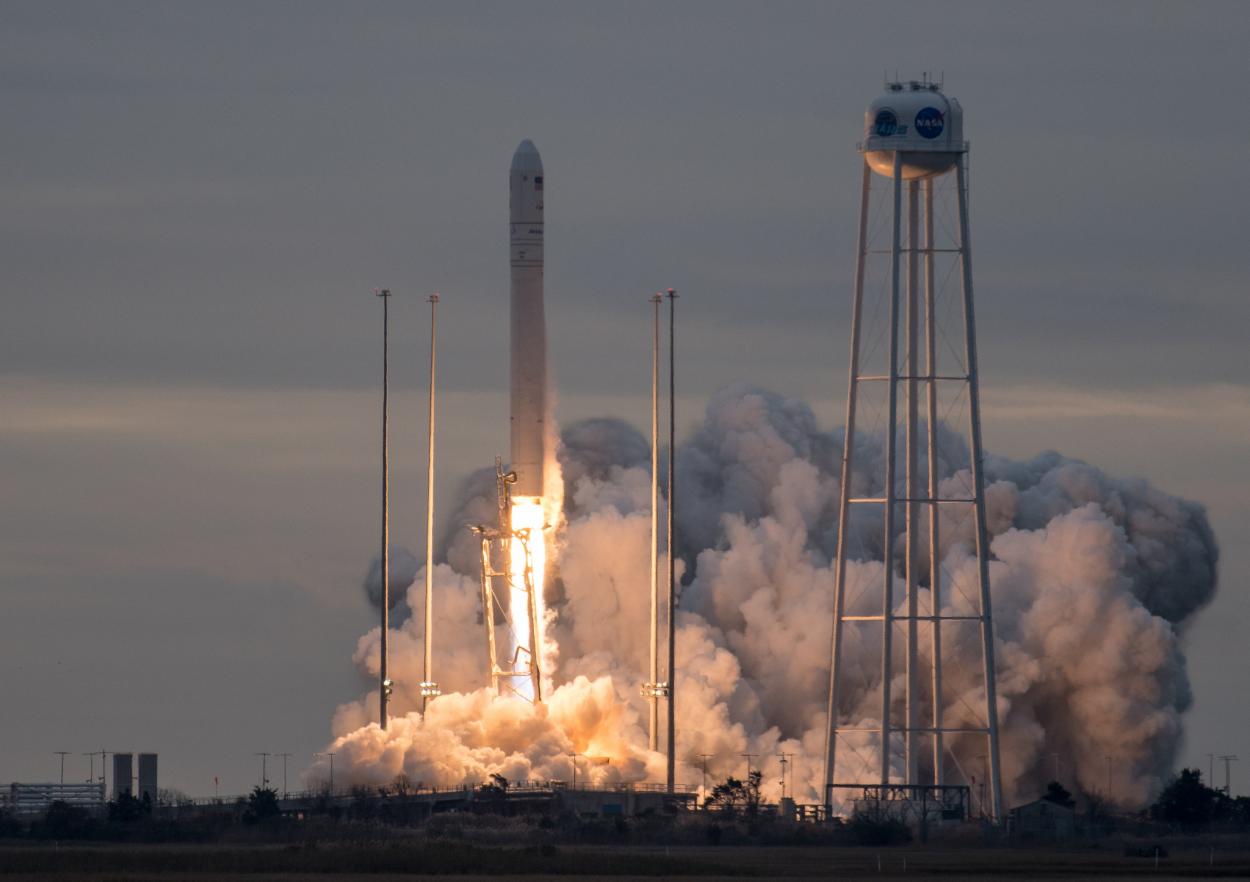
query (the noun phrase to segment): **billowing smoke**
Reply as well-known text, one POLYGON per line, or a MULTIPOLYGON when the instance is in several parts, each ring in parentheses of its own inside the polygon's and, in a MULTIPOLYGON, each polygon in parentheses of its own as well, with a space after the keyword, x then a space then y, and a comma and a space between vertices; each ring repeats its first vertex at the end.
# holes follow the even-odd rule
MULTIPOLYGON (((1179 633, 1215 590, 1218 550, 1202 507, 1161 493, 1143 481, 1115 479, 1084 463, 1049 452, 1023 463, 990 456, 986 465, 1004 783, 1008 803, 1035 796, 1053 776, 1055 753, 1065 785, 1130 807, 1154 796, 1172 770, 1191 698, 1179 633)), ((638 689, 647 679, 649 449, 645 438, 625 423, 604 419, 576 424, 562 434, 563 522, 554 543, 558 578, 549 591, 552 691, 545 705, 495 698, 488 688, 474 540, 462 526, 494 518, 493 475, 471 475, 448 526, 435 575, 437 677, 446 694, 431 702, 426 719, 418 714, 423 633, 420 615, 399 620, 391 639, 391 672, 397 684, 390 730, 377 729, 375 693, 340 708, 334 722, 337 779, 384 785, 400 773, 429 787, 477 784, 496 772, 512 780, 569 780, 577 753, 579 780, 663 781, 664 756, 646 750, 646 705, 638 689)), ((677 546, 683 585, 677 625, 678 781, 697 784, 704 753, 713 779, 744 774, 743 753, 761 756, 767 794, 777 796, 777 754, 794 754, 788 786, 799 801, 820 801, 828 676, 841 433, 821 432, 808 405, 738 384, 711 399, 702 425, 678 452, 677 546)), ((979 643, 954 629, 943 643, 946 725, 983 726, 979 643)), ((976 583, 970 518, 942 514, 939 548, 947 583, 942 609, 953 615, 974 613, 976 583)), ((879 634, 866 629, 844 649, 850 677, 842 695, 842 719, 871 728, 880 714, 879 634)), ((856 552, 848 566, 848 599, 884 580, 879 516, 859 507, 849 531, 856 552)), ((966 734, 949 739, 948 780, 961 783, 983 776, 984 738, 966 734)), ((839 779, 871 781, 880 760, 875 736, 841 741, 839 779)), ((968 454, 958 435, 943 428, 938 476, 951 493, 968 483, 968 454)), ((856 437, 856 494, 880 492, 881 438, 856 437)), ((354 659, 363 673, 376 675, 377 629, 360 639, 354 659)), ((419 610, 423 574, 415 573, 406 606, 419 610)), ((324 781, 327 769, 317 766, 307 776, 324 781)))

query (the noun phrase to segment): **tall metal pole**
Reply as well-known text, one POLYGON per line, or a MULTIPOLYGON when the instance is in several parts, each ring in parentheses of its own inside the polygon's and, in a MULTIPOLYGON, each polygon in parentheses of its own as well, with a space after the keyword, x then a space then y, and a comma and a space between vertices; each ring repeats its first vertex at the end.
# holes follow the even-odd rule
POLYGON ((65 756, 70 752, 64 751, 54 751, 55 754, 59 755, 60 759, 60 784, 64 786, 64 774, 65 756))
POLYGON ((382 408, 382 478, 381 601, 380 626, 379 707, 379 721, 381 729, 386 730, 388 725, 388 706, 390 686, 388 675, 389 584, 389 491, 388 424, 389 409, 388 404, 388 343, 389 339, 388 312, 390 292, 387 288, 377 292, 383 303, 383 385, 382 408))
POLYGON ((831 641, 831 662, 827 720, 823 802, 827 812, 832 810, 832 792, 836 777, 837 719, 840 696, 841 639, 843 630, 844 584, 846 569, 846 544, 849 531, 847 525, 851 487, 858 388, 859 352, 864 280, 867 245, 867 227, 871 170, 865 161, 862 166, 861 198, 852 315, 851 348, 849 368, 843 455, 841 464, 838 532, 834 590, 834 618, 831 641))
POLYGON ((650 631, 648 696, 649 724, 649 749, 655 752, 658 748, 659 732, 659 696, 658 692, 659 666, 658 631, 659 626, 658 563, 659 526, 658 522, 659 484, 658 466, 659 462, 658 439, 659 413, 659 395, 658 390, 660 363, 660 306, 663 296, 657 292, 651 299, 653 307, 651 401, 651 526, 649 565, 650 581, 650 631))
POLYGON ((272 754, 268 752, 258 752, 254 755, 261 757, 262 761, 261 787, 266 788, 268 784, 267 773, 267 758, 272 754))
POLYGON ((932 177, 924 180, 924 272, 927 398, 927 495, 929 499, 929 580, 930 595, 932 672, 931 687, 933 739, 933 785, 942 785, 944 781, 943 707, 942 702, 941 586, 941 563, 939 533, 938 432, 936 315, 934 257, 934 194, 932 177))
POLYGON ((667 519, 668 609, 667 722, 667 763, 666 783, 669 794, 675 791, 675 633, 676 589, 674 528, 675 494, 675 302, 678 294, 671 287, 667 292, 670 307, 669 374, 669 441, 667 487, 668 492, 667 519))
POLYGON ((897 416, 900 279, 902 164, 902 153, 896 150, 893 167, 893 211, 889 357, 888 374, 888 406, 884 497, 885 501, 883 546, 884 579, 882 615, 882 696, 880 734, 881 744, 881 769, 880 782, 883 787, 889 785, 890 761, 892 654, 894 620, 892 591, 894 571, 894 511, 896 499, 895 475, 897 416))
POLYGON ((907 784, 919 784, 919 749, 917 733, 920 698, 920 676, 918 660, 918 613, 917 590, 919 582, 919 542, 920 492, 918 451, 919 447, 919 387, 917 379, 919 372, 919 181, 913 180, 908 183, 908 222, 906 352, 907 378, 906 383, 907 399, 905 441, 905 571, 907 614, 906 635, 905 778, 907 784))
POLYGON ((424 663, 421 687, 421 712, 425 713, 429 699, 439 694, 433 673, 433 569, 435 479, 436 363, 436 315, 440 296, 436 293, 427 298, 431 306, 429 387, 428 396, 427 487, 426 522, 426 550, 424 591, 424 663))
POLYGON ((992 813, 996 823, 1003 822, 996 679, 988 560, 989 544, 985 507, 983 462, 976 341, 966 180, 967 152, 961 154, 956 165, 959 214, 959 247, 961 262, 966 339, 965 352, 969 389, 969 424, 972 447, 971 468, 974 485, 974 505, 981 611, 981 629, 984 685, 987 705, 987 734, 990 762, 992 813))

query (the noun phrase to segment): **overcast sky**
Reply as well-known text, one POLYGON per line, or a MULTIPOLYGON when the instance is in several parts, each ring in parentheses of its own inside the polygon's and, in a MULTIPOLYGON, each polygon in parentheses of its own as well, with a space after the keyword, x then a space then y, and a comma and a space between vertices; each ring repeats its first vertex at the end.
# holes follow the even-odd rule
MULTIPOLYGON (((506 451, 506 169, 518 140, 531 137, 547 171, 547 308, 562 422, 598 414, 647 419, 649 293, 670 285, 680 289, 682 424, 692 424, 711 392, 739 378, 808 400, 831 428, 843 406, 862 112, 889 73, 939 72, 966 109, 987 446, 1019 457, 1052 448, 1207 504, 1223 551, 1220 594, 1186 634, 1196 698, 1184 760, 1206 768, 1206 752, 1250 755, 1245 636, 1250 625, 1250 398, 1245 87, 1250 5, 1242 3, 361 3, 0 3, 0 7, 0 280, 4 304, 0 341, 0 781, 56 779, 58 750, 158 750, 164 783, 200 795, 241 792, 257 781, 256 751, 292 752, 291 779, 327 741, 333 708, 362 690, 349 657, 373 619, 359 585, 375 541, 380 312, 371 287, 392 287, 396 449, 393 536, 421 547, 427 293, 440 290, 442 502, 466 473, 506 451)), ((68 757, 67 780, 86 778, 87 759, 68 757)))

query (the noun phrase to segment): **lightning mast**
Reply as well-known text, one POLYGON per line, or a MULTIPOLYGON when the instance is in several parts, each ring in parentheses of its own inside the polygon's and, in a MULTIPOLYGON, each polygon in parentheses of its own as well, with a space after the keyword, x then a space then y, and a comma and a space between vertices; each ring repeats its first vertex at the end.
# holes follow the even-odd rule
POLYGON ((388 419, 389 413, 388 390, 388 347, 389 337, 388 310, 391 293, 389 289, 375 290, 375 295, 382 299, 383 309, 382 444, 382 526, 381 549, 381 594, 379 668, 379 725, 384 731, 388 725, 388 705, 392 687, 388 674, 389 586, 389 486, 388 419))
POLYGON ((424 588, 424 655, 423 678, 421 684, 421 708, 423 715, 430 699, 442 694, 433 675, 433 568, 435 457, 435 428, 436 412, 435 405, 436 383, 436 323, 439 294, 435 293, 428 298, 431 308, 430 343, 430 365, 428 403, 426 538, 426 558, 424 588))

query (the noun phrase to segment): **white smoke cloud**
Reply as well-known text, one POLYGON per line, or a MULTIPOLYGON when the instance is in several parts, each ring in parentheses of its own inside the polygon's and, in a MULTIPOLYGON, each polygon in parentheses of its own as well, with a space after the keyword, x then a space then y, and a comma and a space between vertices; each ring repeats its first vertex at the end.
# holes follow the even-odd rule
MULTIPOLYGON (((1190 695, 1179 635, 1189 617, 1213 596, 1218 552, 1203 509, 1138 481, 1117 480, 1086 464, 1050 452, 1024 463, 989 456, 986 466, 1004 784, 1009 802, 1032 797, 1053 777, 1053 755, 1059 753, 1064 784, 1133 807, 1151 799, 1171 772, 1190 695)), ((663 781, 664 756, 647 750, 646 705, 638 690, 647 674, 649 448, 639 432, 614 419, 576 424, 562 434, 563 516, 554 540, 558 579, 548 590, 551 689, 543 706, 494 696, 488 688, 480 607, 477 542, 462 526, 494 519, 494 476, 487 470, 467 480, 435 570, 437 678, 446 693, 419 716, 423 617, 414 615, 393 625, 391 667, 397 687, 389 730, 376 728, 376 694, 340 707, 334 722, 337 779, 382 784, 401 772, 430 786, 476 785, 495 772, 512 779, 570 779, 572 753, 609 759, 579 766, 577 777, 599 781, 663 781)), ((683 583, 677 627, 678 781, 697 784, 704 753, 713 779, 744 774, 744 752, 762 756, 766 793, 777 795, 777 753, 795 754, 788 785, 800 801, 819 801, 823 759, 841 434, 822 432, 806 404, 738 384, 711 399, 703 423, 678 453, 677 564, 683 583)), ((984 726, 980 649, 974 629, 943 631, 944 717, 947 726, 984 726)), ((869 728, 880 721, 880 632, 867 627, 846 643, 841 719, 869 728)), ((945 613, 976 613, 970 519, 944 511, 940 527, 945 613)), ((861 506, 849 528, 858 553, 847 568, 848 611, 873 611, 885 573, 879 518, 861 506)), ((870 781, 879 765, 877 736, 865 732, 840 739, 839 779, 870 781)), ((942 428, 939 474, 944 493, 967 493, 969 453, 957 434, 942 428)), ((949 736, 948 781, 961 784, 983 776, 983 736, 949 736)), ((855 494, 880 492, 881 439, 856 438, 855 494)), ((354 660, 363 673, 376 675, 377 629, 361 638, 354 660)), ((423 573, 417 571, 405 605, 419 610, 423 573)), ((920 640, 921 664, 929 666, 930 641, 920 640)), ((328 770, 317 765, 307 775, 324 781, 328 770)), ((928 592, 920 592, 921 611, 931 608, 928 592)))

